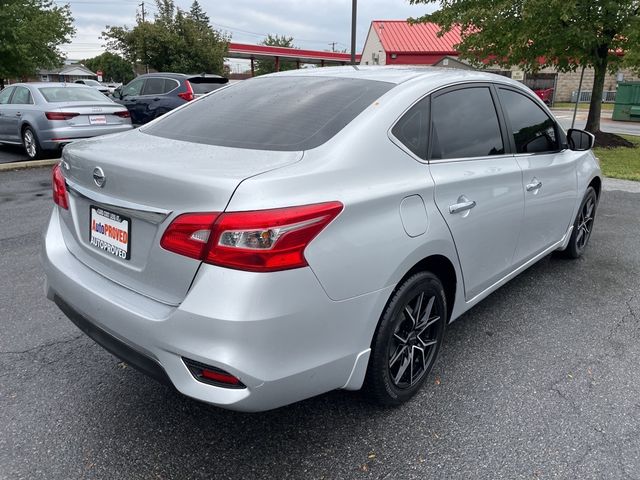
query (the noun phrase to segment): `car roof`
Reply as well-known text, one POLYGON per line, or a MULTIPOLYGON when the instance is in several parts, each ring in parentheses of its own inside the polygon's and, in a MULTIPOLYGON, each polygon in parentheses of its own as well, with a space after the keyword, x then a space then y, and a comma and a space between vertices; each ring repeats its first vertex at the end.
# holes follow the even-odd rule
POLYGON ((267 75, 265 77, 278 76, 317 76, 341 78, 350 78, 386 82, 399 84, 416 79, 424 80, 435 86, 467 81, 488 82, 497 82, 517 85, 521 84, 504 76, 485 72, 440 67, 396 66, 341 66, 334 67, 313 68, 294 70, 267 75))
POLYGON ((69 83, 63 82, 23 82, 19 83, 15 83, 7 86, 24 86, 29 87, 27 86, 38 87, 60 87, 81 88, 86 88, 86 86, 82 84, 78 84, 70 82, 69 83))

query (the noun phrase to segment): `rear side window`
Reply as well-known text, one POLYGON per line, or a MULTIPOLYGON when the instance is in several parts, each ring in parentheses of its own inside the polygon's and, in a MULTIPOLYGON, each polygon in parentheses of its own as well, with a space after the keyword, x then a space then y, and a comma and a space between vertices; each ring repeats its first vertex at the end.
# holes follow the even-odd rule
POLYGON ((39 90, 47 102, 54 103, 62 102, 79 101, 104 102, 112 102, 108 98, 97 90, 91 87, 47 87, 39 88, 39 90))
POLYGON ((16 87, 16 90, 11 100, 11 104, 33 104, 30 91, 27 88, 18 86, 20 87, 16 87))
POLYGON ((142 129, 146 133, 167 138, 205 144, 242 148, 288 151, 304 150, 315 148, 330 139, 377 99, 393 87, 392 83, 358 79, 323 77, 278 76, 246 80, 202 98, 142 129))
POLYGON ((190 82, 194 93, 198 95, 208 93, 224 86, 226 84, 216 83, 198 83, 190 82))
POLYGON ((517 153, 541 153, 559 151, 559 145, 555 122, 535 102, 524 95, 508 89, 499 88, 499 97, 505 114, 509 121, 516 147, 517 153))
POLYGON ((427 151, 428 122, 429 114, 429 99, 426 98, 420 101, 405 113, 392 129, 392 134, 407 148, 420 158, 426 159, 427 151))
POLYGON ((490 91, 488 87, 470 87, 445 93, 432 98, 431 107, 432 112, 431 119, 432 130, 431 145, 431 159, 445 159, 488 156, 504 154, 504 145, 497 115, 490 91))

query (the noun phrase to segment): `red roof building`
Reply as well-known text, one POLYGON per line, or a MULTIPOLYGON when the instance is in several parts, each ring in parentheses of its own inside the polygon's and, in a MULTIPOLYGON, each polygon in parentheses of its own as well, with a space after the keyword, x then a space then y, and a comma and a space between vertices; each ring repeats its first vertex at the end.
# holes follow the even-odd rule
POLYGON ((452 57, 457 57, 458 53, 455 47, 461 40, 460 28, 456 28, 440 37, 440 27, 433 23, 410 24, 404 20, 381 20, 372 22, 363 49, 361 60, 361 65, 387 65, 392 64, 415 65, 434 65, 447 56, 452 57))

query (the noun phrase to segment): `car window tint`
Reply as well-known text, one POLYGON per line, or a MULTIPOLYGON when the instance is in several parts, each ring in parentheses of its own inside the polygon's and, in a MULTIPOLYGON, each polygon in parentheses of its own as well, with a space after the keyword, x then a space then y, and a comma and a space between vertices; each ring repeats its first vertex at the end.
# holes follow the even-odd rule
POLYGON ((138 79, 133 81, 127 85, 122 89, 122 96, 136 96, 140 95, 144 83, 144 79, 138 79))
POLYGON ((79 101, 99 103, 109 103, 112 101, 99 91, 91 87, 83 86, 72 87, 43 87, 38 89, 47 102, 53 103, 79 101))
POLYGON ((222 87, 226 85, 222 83, 198 83, 190 82, 192 88, 195 94, 199 95, 208 93, 222 87))
POLYGON ((407 113, 405 113, 392 129, 392 134, 404 145, 417 156, 426 160, 427 151, 428 119, 428 108, 429 102, 427 97, 412 107, 407 113))
POLYGON ((177 80, 171 79, 164 79, 163 92, 163 93, 167 93, 173 90, 177 87, 179 86, 179 82, 177 80))
POLYGON ((156 78, 152 77, 146 79, 142 93, 144 95, 155 95, 162 94, 166 91, 164 90, 165 78, 156 78))
POLYGON ((499 88, 499 97, 504 111, 510 122, 517 153, 534 153, 551 152, 559 150, 558 140, 555 122, 535 102, 524 95, 508 89, 499 88))
POLYGON ((205 144, 242 148, 288 151, 305 150, 317 147, 331 138, 394 85, 387 82, 347 78, 323 77, 281 76, 249 79, 219 90, 206 97, 202 98, 142 129, 146 133, 163 137, 205 144))
POLYGON ((444 159, 486 156, 504 154, 504 146, 496 110, 488 87, 472 87, 452 91, 433 97, 431 104, 431 125, 432 130, 431 145, 431 159, 444 159))
POLYGON ((1 91, 0 92, 0 104, 8 104, 12 93, 15 88, 16 87, 8 87, 1 91))
POLYGON ((24 87, 16 87, 16 90, 11 100, 11 104, 30 104, 32 103, 31 99, 31 95, 28 89, 24 87))

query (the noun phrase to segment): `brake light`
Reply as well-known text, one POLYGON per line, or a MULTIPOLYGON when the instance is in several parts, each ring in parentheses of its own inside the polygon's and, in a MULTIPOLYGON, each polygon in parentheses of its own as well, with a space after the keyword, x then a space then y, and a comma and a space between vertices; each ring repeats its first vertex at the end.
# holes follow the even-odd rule
POLYGON ((123 110, 125 111, 120 111, 114 112, 114 116, 115 115, 121 118, 130 118, 130 112, 127 110, 123 110))
POLYGON ((182 93, 178 93, 178 96, 186 101, 191 101, 195 98, 193 89, 189 81, 187 81, 189 80, 185 81, 185 86, 187 90, 187 91, 182 93))
POLYGON ((52 174, 52 194, 54 203, 64 209, 69 209, 68 196, 65 180, 62 174, 60 164, 58 163, 53 167, 52 174))
POLYGON ((308 265, 303 252, 309 244, 343 209, 343 205, 339 202, 326 203, 276 209, 242 212, 184 214, 176 218, 168 228, 162 237, 161 246, 167 250, 201 260, 207 263, 235 269, 261 272, 283 270, 303 267, 308 265))
POLYGON ((46 112, 45 115, 48 120, 68 120, 75 117, 80 115, 79 113, 71 112, 46 112))

